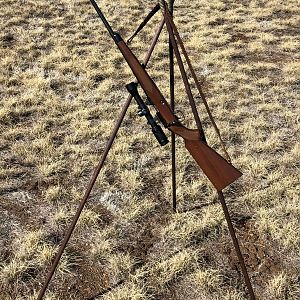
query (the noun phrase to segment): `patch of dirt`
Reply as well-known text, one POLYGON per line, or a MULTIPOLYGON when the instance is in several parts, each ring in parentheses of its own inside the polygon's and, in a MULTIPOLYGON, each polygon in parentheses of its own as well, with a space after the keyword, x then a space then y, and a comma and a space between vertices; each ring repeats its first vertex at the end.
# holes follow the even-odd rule
MULTIPOLYGON (((255 222, 246 216, 240 217, 233 219, 234 226, 245 262, 248 273, 256 294, 260 295, 267 284, 269 279, 275 275, 280 273, 284 269, 279 256, 274 249, 277 249, 276 245, 273 246, 271 241, 267 237, 259 235, 255 226, 255 222)), ((217 240, 213 240, 206 244, 206 250, 204 254, 201 258, 201 263, 205 265, 213 265, 217 264, 218 268, 223 268, 223 280, 225 285, 234 286, 239 290, 247 295, 246 287, 238 258, 229 233, 222 238, 217 240)))
POLYGON ((148 261, 148 255, 150 250, 158 239, 157 229, 165 223, 167 219, 166 216, 163 216, 159 214, 153 216, 149 215, 147 217, 148 219, 140 232, 129 232, 130 237, 126 239, 120 241, 118 248, 118 250, 125 253, 128 252, 138 261, 140 266, 148 261))
MULTIPOLYGON (((258 63, 276 63, 277 67, 284 63, 289 61, 290 60, 289 56, 285 54, 282 52, 277 52, 273 51, 271 52, 267 55, 265 54, 251 53, 247 51, 245 51, 240 53, 231 55, 230 58, 231 61, 237 61, 246 62, 251 63, 249 62, 258 63)), ((257 70, 253 72, 255 72, 256 76, 258 74, 257 70)))
POLYGON ((0 39, 2 46, 5 48, 11 47, 14 44, 15 40, 15 36, 11 33, 7 33, 3 35, 0 39))
MULTIPOLYGON (((29 210, 30 208, 29 204, 25 204, 21 202, 13 200, 14 199, 3 199, 0 204, 0 210, 3 210, 8 212, 10 216, 15 218, 17 220, 23 224, 27 224, 29 219, 30 219, 31 215, 29 210)), ((17 193, 16 191, 15 194, 17 193)))
POLYGON ((247 263, 253 272, 257 269, 258 274, 257 279, 261 281, 268 275, 280 272, 281 268, 280 260, 274 250, 271 243, 268 239, 264 239, 258 235, 255 226, 254 222, 248 221, 243 229, 245 229, 244 233, 241 237, 244 241, 242 251, 248 252, 248 257, 246 257, 247 263))
MULTIPOLYGON (((282 268, 279 257, 274 251, 275 247, 273 247, 270 241, 266 237, 258 236, 258 230, 256 230, 254 221, 250 220, 244 220, 238 229, 237 233, 241 249, 244 256, 246 266, 248 271, 251 275, 254 284, 261 286, 265 285, 268 278, 282 271, 282 268)), ((231 265, 233 269, 240 270, 240 265, 234 248, 232 244, 228 244, 223 250, 229 258, 231 265)))
POLYGON ((68 254, 70 264, 73 265, 70 275, 64 275, 60 278, 56 278, 55 286, 56 292, 61 295, 65 299, 73 299, 80 300, 93 298, 95 294, 109 287, 110 281, 109 275, 105 267, 100 264, 94 260, 88 260, 85 253, 87 249, 87 245, 78 243, 74 246, 67 247, 66 253, 68 254))
MULTIPOLYGON (((85 260, 80 265, 77 272, 77 276, 73 277, 73 279, 68 285, 68 292, 73 295, 76 295, 76 299, 88 299, 93 297, 99 290, 108 289, 110 281, 108 273, 94 262, 85 260)), ((65 285, 63 285, 63 289, 65 292, 65 285)))
POLYGON ((109 224, 114 220, 114 216, 112 212, 111 212, 101 204, 98 204, 94 206, 93 205, 92 210, 97 213, 101 216, 100 224, 99 225, 105 226, 109 224))
POLYGON ((235 42, 240 41, 247 42, 251 39, 244 34, 238 32, 234 34, 232 34, 230 41, 231 42, 235 42))
POLYGON ((286 36, 291 36, 296 37, 300 35, 300 27, 288 27, 290 28, 286 28, 272 29, 272 34, 279 37, 286 36))

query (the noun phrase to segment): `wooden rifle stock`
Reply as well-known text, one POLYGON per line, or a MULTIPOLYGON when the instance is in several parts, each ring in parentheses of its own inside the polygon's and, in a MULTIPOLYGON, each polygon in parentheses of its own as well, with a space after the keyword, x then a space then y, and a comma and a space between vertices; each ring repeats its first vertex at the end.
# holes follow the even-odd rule
POLYGON ((243 174, 230 164, 221 156, 215 151, 203 142, 202 141, 190 140, 185 139, 185 146, 190 153, 203 171, 218 191, 222 191, 226 187, 239 178, 243 174))
POLYGON ((185 127, 180 123, 172 111, 169 105, 154 82, 125 43, 119 35, 117 45, 134 74, 148 97, 156 107, 162 117, 168 125, 167 127, 173 132, 183 138, 185 142, 185 146, 200 167, 218 191, 222 190, 240 177, 243 174, 230 164, 221 156, 218 153, 201 141, 198 130, 192 130, 185 127))

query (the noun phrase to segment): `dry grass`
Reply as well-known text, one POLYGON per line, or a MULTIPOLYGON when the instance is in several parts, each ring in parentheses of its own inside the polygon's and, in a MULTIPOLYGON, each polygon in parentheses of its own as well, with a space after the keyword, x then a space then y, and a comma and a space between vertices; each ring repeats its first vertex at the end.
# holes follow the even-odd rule
MULTIPOLYGON (((0 69, 1 104, 0 109, 0 220, 0 299, 34 299, 54 255, 75 210, 127 95, 125 85, 132 80, 132 74, 113 45, 88 0, 66 1, 25 0, 21 1, 1 0, 0 69)), ((176 6, 176 20, 197 71, 202 78, 208 99, 234 163, 245 175, 226 191, 229 207, 235 223, 255 290, 260 299, 300 299, 300 240, 299 163, 300 159, 299 136, 299 1, 177 1, 176 6)), ((97 295, 96 299, 114 300, 171 299, 237 299, 246 299, 245 290, 222 212, 214 191, 178 141, 178 197, 179 213, 172 214, 170 200, 170 147, 159 148, 144 120, 136 117, 136 105, 132 105, 84 212, 49 289, 46 299, 85 299, 97 295)), ((129 37, 143 16, 153 5, 152 1, 104 1, 100 4, 114 26, 125 37, 129 37)), ((167 37, 165 32, 149 66, 150 73, 164 92, 168 96, 168 78, 167 37)), ((159 14, 132 44, 133 51, 142 59, 159 19, 159 14)), ((194 126, 180 79, 177 71, 177 109, 185 112, 186 124, 194 126)), ((198 102, 209 143, 219 151, 218 141, 198 98, 198 102)))

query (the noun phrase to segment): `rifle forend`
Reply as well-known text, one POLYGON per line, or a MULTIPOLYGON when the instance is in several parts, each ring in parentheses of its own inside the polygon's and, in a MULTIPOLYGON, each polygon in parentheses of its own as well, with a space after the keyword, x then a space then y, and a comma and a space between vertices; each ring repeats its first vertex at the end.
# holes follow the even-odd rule
POLYGON ((200 167, 218 191, 222 190, 240 177, 242 173, 229 163, 215 151, 203 142, 202 141, 198 130, 189 129, 182 125, 171 109, 169 105, 155 83, 129 48, 118 33, 113 32, 110 26, 94 0, 90 0, 100 17, 104 23, 126 61, 146 94, 158 111, 165 122, 166 126, 169 130, 182 137, 185 142, 185 146, 200 167))

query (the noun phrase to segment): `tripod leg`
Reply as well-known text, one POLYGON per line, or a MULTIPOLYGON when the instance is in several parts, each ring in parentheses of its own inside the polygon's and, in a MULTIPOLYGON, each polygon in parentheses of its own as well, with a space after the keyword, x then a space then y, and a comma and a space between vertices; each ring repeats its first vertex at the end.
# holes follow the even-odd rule
POLYGON ((169 32, 169 36, 175 55, 180 71, 185 88, 192 111, 195 121, 201 137, 205 142, 204 135, 205 137, 200 118, 194 99, 187 75, 181 55, 179 51, 178 45, 177 45, 171 24, 168 17, 169 15, 167 14, 168 10, 169 9, 165 8, 165 12, 164 14, 168 32, 169 32))
POLYGON ((180 45, 182 52, 185 58, 197 88, 201 97, 212 124, 218 136, 221 143, 222 148, 227 160, 230 162, 230 157, 226 149, 225 144, 222 138, 216 122, 215 122, 210 109, 207 102, 206 97, 203 91, 202 90, 200 83, 193 67, 190 59, 183 42, 180 36, 176 26, 171 15, 167 10, 166 12, 167 16, 171 26, 174 31, 176 37, 179 45, 180 45))
MULTIPOLYGON (((173 211, 176 212, 177 210, 177 203, 176 182, 176 137, 174 133, 172 131, 171 136, 171 144, 172 166, 172 193, 173 211)), ((170 105, 173 112, 175 109, 175 90, 174 92, 175 86, 174 65, 174 52, 171 40, 169 37, 169 58, 170 80, 170 105)), ((175 1, 171 0, 169 2, 169 8, 171 12, 172 16, 173 14, 174 2, 175 1)))
MULTIPOLYGON (((80 203, 72 222, 68 229, 53 263, 39 294, 37 300, 42 300, 45 293, 60 260, 62 255, 73 232, 83 209, 89 197, 93 187, 100 172, 103 166, 109 152, 112 146, 118 131, 120 127, 125 116, 132 99, 130 94, 127 100, 115 125, 105 149, 99 162, 89 183, 88 187, 82 200, 80 203)), ((151 45, 145 57, 144 63, 145 67, 149 61, 159 37, 163 27, 164 21, 162 20, 156 33, 154 37, 151 45)))
POLYGON ((251 300, 256 300, 255 295, 250 280, 245 264, 243 256, 241 252, 238 240, 236 236, 235 232, 229 213, 222 191, 218 192, 219 199, 221 203, 231 236, 235 249, 237 255, 241 266, 242 271, 245 281, 249 294, 251 300))
POLYGON ((76 224, 87 201, 98 176, 102 168, 113 143, 119 129, 133 97, 129 97, 126 102, 124 106, 120 116, 113 130, 100 161, 98 164, 90 181, 88 187, 82 200, 78 208, 70 226, 64 238, 57 254, 49 272, 46 279, 44 284, 39 294, 37 299, 39 300, 43 299, 44 294, 47 288, 54 273, 63 253, 72 234, 75 228, 76 224))

